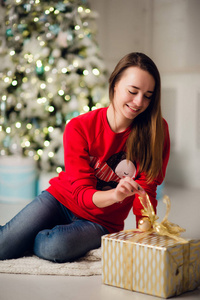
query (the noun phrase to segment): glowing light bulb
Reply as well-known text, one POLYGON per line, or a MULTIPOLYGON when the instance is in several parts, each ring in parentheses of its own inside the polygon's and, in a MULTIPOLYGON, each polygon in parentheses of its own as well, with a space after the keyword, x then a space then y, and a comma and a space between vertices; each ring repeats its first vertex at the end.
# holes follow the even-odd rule
POLYGON ((49 66, 45 66, 44 69, 47 73, 50 69, 50 67, 49 66))
POLYGON ((8 83, 10 81, 9 78, 10 77, 5 77, 4 80, 5 83, 8 83))
POLYGON ((65 100, 68 101, 69 101, 71 97, 69 96, 71 95, 65 95, 65 100))
POLYGON ((46 88, 46 84, 44 83, 43 82, 40 86, 41 89, 45 89, 46 88))
POLYGON ((36 61, 37 68, 38 67, 42 67, 42 63, 41 60, 40 60, 36 61))
POLYGON ((81 6, 79 6, 77 10, 78 10, 79 13, 83 12, 83 7, 81 6))
POLYGON ((54 107, 53 106, 49 106, 48 110, 49 112, 53 112, 54 111, 54 107))
POLYGON ((87 112, 89 111, 89 106, 84 106, 83 109, 86 113, 87 112))
POLYGON ((85 69, 83 72, 83 75, 86 76, 89 74, 89 71, 85 69))
POLYGON ((25 83, 29 80, 28 79, 27 77, 23 77, 22 82, 25 83))
POLYGON ((44 146, 47 147, 49 146, 50 142, 46 140, 44 143, 44 146))
POLYGON ((37 152, 37 153, 40 157, 43 153, 43 150, 42 149, 38 149, 37 152))
POLYGON ((47 77, 47 82, 50 83, 54 82, 53 81, 53 78, 49 77, 48 79, 47 77))
POLYGON ((62 68, 61 72, 64 74, 67 73, 67 68, 62 68))
POLYGON ((39 156, 36 154, 37 155, 33 155, 35 156, 33 157, 35 161, 39 160, 39 156))
POLYGON ((28 141, 25 142, 25 147, 30 147, 30 142, 28 141))
POLYGON ((15 51, 13 50, 10 51, 10 56, 14 56, 15 55, 15 51))
POLYGON ((75 28, 76 31, 80 30, 80 26, 78 25, 76 25, 75 28))
POLYGON ((42 104, 42 98, 38 98, 37 101, 38 104, 42 104))
POLYGON ((49 126, 48 129, 49 132, 53 132, 54 130, 55 129, 51 126, 49 126))
POLYGON ((64 91, 63 90, 59 90, 58 93, 61 97, 62 96, 64 95, 64 91))
POLYGON ((18 84, 17 80, 13 80, 12 83, 13 86, 16 86, 18 84))
POLYGON ((57 167, 56 170, 57 173, 59 173, 63 170, 62 169, 61 167, 57 167))
POLYGON ((48 155, 51 159, 54 155, 54 153, 53 152, 49 152, 48 155))
POLYGON ((92 71, 94 75, 98 76, 100 73, 98 69, 96 68, 95 67, 92 71))
POLYGON ((15 127, 19 129, 20 127, 21 129, 21 123, 20 122, 16 122, 15 127))
POLYGON ((6 133, 9 133, 7 134, 11 133, 11 128, 9 127, 6 128, 6 133))
POLYGON ((49 133, 48 129, 49 128, 45 127, 44 126, 43 131, 46 135, 47 134, 49 133))
POLYGON ((26 128, 30 130, 32 128, 32 124, 28 123, 26 126, 26 128))
POLYGON ((80 66, 79 65, 78 61, 76 60, 73 61, 73 66, 76 67, 80 66))

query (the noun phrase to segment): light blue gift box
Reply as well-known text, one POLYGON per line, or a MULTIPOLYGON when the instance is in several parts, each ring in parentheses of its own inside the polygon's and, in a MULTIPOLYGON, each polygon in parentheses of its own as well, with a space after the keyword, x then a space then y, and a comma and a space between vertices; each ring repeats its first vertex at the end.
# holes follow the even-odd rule
POLYGON ((35 163, 33 159, 19 156, 16 156, 4 156, 0 157, 0 201, 2 202, 11 203, 28 202, 34 199, 36 195, 36 187, 37 171, 35 163))
POLYGON ((159 200, 161 200, 163 198, 164 194, 163 190, 164 188, 164 181, 162 184, 157 186, 157 195, 156 199, 159 200))

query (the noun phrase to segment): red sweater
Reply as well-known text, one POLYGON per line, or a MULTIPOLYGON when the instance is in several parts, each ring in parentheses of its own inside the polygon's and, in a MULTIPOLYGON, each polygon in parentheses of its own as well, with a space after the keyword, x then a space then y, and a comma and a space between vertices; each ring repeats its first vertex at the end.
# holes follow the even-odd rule
POLYGON ((123 132, 114 133, 109 126, 106 114, 108 108, 102 108, 79 116, 71 120, 66 126, 63 139, 64 147, 65 171, 60 173, 59 176, 50 180, 50 186, 47 190, 60 202, 69 209, 77 216, 100 224, 107 228, 109 232, 121 231, 124 227, 124 221, 133 207, 133 212, 136 216, 137 220, 141 217, 141 204, 137 194, 131 197, 127 197, 122 203, 116 203, 104 208, 98 208, 92 201, 93 194, 98 190, 104 190, 115 187, 119 181, 124 176, 130 176, 143 187, 148 194, 155 210, 157 205, 156 194, 157 185, 162 183, 165 173, 169 157, 170 146, 168 126, 165 120, 165 139, 163 155, 163 176, 158 176, 154 181, 149 184, 147 182, 145 173, 138 173, 136 165, 132 162, 128 165, 125 156, 126 141, 130 132, 130 127, 123 132))

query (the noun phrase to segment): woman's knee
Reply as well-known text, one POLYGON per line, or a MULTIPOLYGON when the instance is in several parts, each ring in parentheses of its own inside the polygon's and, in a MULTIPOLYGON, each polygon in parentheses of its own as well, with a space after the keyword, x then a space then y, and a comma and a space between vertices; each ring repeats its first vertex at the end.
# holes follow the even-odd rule
POLYGON ((101 243, 101 237, 103 234, 102 230, 99 230, 99 227, 90 222, 88 222, 79 220, 67 225, 58 225, 50 230, 44 230, 38 233, 35 239, 34 246, 34 253, 39 257, 48 260, 56 262, 63 262, 72 261, 85 255, 89 250, 94 249, 100 247, 101 243))
POLYGON ((62 263, 72 261, 76 258, 75 255, 75 246, 73 242, 68 239, 64 239, 56 234, 53 230, 44 230, 40 232, 39 232, 36 237, 34 243, 34 254, 40 258, 55 262, 62 263))

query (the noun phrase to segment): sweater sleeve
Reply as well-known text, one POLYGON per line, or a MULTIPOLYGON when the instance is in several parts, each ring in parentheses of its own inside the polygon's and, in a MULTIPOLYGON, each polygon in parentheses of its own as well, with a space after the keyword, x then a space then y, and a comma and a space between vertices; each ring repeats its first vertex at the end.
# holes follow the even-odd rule
POLYGON ((97 207, 93 204, 92 197, 95 191, 96 193, 96 178, 94 175, 94 171, 92 167, 90 167, 89 144, 92 142, 88 140, 88 135, 86 135, 78 120, 72 119, 67 125, 63 137, 64 150, 65 170, 66 174, 70 184, 72 193, 74 198, 78 205, 84 209, 93 209, 97 207))
MULTIPOLYGON (((170 140, 168 126, 167 122, 164 119, 165 138, 164 142, 163 157, 163 162, 162 171, 152 182, 148 183, 147 182, 146 174, 144 172, 140 174, 139 178, 135 181, 141 185, 148 195, 151 202, 154 208, 155 212, 156 212, 157 203, 156 196, 157 185, 163 184, 162 183, 165 177, 167 165, 169 160, 170 150, 170 140)), ((136 222, 138 223, 139 219, 142 217, 141 213, 141 209, 143 209, 143 207, 141 203, 140 202, 138 194, 136 194, 135 197, 133 204, 133 212, 136 216, 136 222)))

